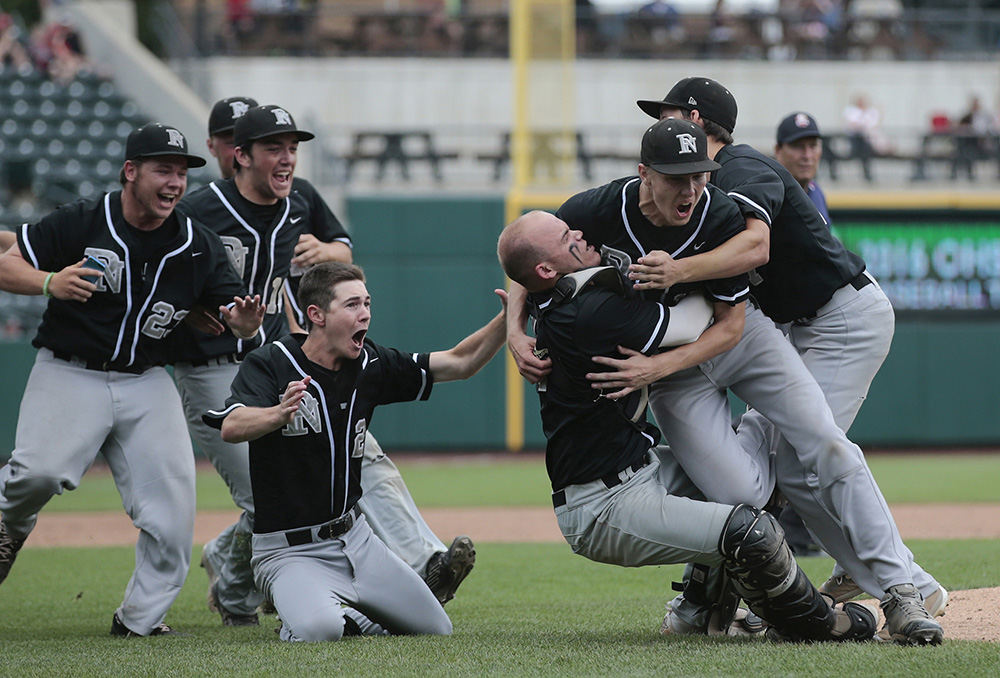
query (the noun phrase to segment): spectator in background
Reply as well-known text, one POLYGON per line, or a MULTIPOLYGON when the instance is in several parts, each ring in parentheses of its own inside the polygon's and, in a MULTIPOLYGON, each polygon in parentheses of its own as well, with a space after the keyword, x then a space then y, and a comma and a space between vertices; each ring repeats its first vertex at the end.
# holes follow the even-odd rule
POLYGON ((464 30, 460 17, 462 9, 460 4, 446 0, 422 0, 420 4, 421 11, 427 15, 421 42, 423 52, 439 54, 457 52, 461 48, 464 30))
POLYGON ((861 161, 863 171, 865 179, 870 182, 874 180, 871 168, 871 159, 878 155, 883 155, 891 152, 891 147, 880 129, 881 117, 880 111, 869 105, 866 95, 857 95, 844 111, 844 120, 849 133, 852 147, 852 155, 861 161))
POLYGON ((794 36, 798 45, 797 54, 800 58, 812 56, 822 58, 828 57, 834 39, 839 35, 843 21, 843 12, 839 0, 800 0, 798 8, 800 19, 793 29, 794 36))
POLYGON ((256 26, 255 14, 251 5, 251 0, 226 0, 226 20, 224 30, 223 42, 230 51, 238 50, 249 41, 256 26))
POLYGON ((684 38, 685 32, 681 22, 681 15, 675 6, 663 0, 652 0, 636 8, 635 15, 650 23, 653 40, 658 45, 670 45, 678 43, 684 38))
POLYGON ((3 13, 0 17, 0 67, 11 68, 20 71, 31 68, 31 61, 26 47, 21 39, 23 32, 11 14, 3 13))
POLYGON ((79 72, 90 68, 85 56, 80 36, 72 26, 62 23, 38 24, 32 29, 30 43, 31 56, 36 68, 54 81, 64 84, 72 81, 79 72))
POLYGON ((964 169, 970 182, 975 179, 975 173, 974 166, 976 161, 989 156, 995 142, 996 129, 993 116, 983 108, 978 96, 971 96, 968 110, 958 119, 955 127, 952 131, 955 142, 955 160, 952 165, 951 179, 957 179, 960 167, 964 169))
POLYGON ((827 222, 831 222, 823 192, 815 181, 823 151, 821 134, 814 117, 804 112, 797 112, 787 115, 779 124, 776 135, 775 157, 792 175, 801 186, 827 222))
POLYGON ((48 65, 48 74, 51 79, 62 84, 66 84, 74 80, 79 72, 89 69, 79 34, 73 27, 65 24, 53 24, 49 30, 49 44, 52 57, 48 65))

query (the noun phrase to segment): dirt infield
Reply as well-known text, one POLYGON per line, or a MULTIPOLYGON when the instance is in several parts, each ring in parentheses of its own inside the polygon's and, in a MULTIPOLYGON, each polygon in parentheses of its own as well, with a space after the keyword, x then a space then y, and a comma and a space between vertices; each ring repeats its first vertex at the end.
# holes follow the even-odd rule
MULTIPOLYGON (((422 512, 434 531, 441 535, 468 534, 480 542, 556 542, 562 539, 550 508, 523 508, 426 509, 422 512)), ((953 504, 919 505, 897 504, 891 507, 903 538, 965 538, 1000 539, 1000 504, 953 504)), ((31 547, 129 545, 134 543, 137 532, 124 512, 90 513, 43 513, 29 541, 31 547)), ((1000 642, 1000 587, 994 588, 951 592, 947 613, 942 620, 947 638, 1000 642)), ((195 542, 201 545, 237 519, 235 511, 200 512, 196 517, 195 542)))
MULTIPOLYGON (((467 534, 482 542, 557 542, 562 540, 551 509, 536 507, 505 508, 424 509, 422 513, 433 530, 440 535, 467 534)), ((894 504, 891 508, 903 538, 953 539, 958 538, 1000 539, 1000 504, 894 504)), ((42 513, 31 537, 32 546, 79 546, 124 545, 135 543, 135 529, 124 512, 88 513, 42 513)), ((201 544, 218 534, 223 528, 235 521, 236 511, 199 512, 196 519, 195 542, 201 544)))

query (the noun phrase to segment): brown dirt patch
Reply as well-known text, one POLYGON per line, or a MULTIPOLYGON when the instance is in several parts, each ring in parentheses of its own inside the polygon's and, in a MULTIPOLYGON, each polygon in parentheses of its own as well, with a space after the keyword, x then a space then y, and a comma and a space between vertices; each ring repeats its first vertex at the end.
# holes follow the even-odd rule
MULTIPOLYGON (((551 509, 540 507, 492 508, 426 509, 421 512, 433 530, 440 535, 469 534, 483 542, 549 542, 562 540, 551 509)), ((1000 539, 1000 504, 894 504, 891 508, 903 538, 953 539, 958 538, 1000 539)), ((42 512, 31 538, 32 546, 79 546, 124 545, 135 543, 135 529, 124 512, 70 513, 42 512)), ((200 544, 210 539, 235 520, 238 514, 234 511, 198 512, 195 529, 195 542, 200 544)))
MULTIPOLYGON (((522 508, 425 509, 423 515, 432 529, 444 538, 461 533, 468 534, 481 542, 557 542, 562 540, 550 508, 522 508)), ((924 505, 896 504, 891 507, 903 538, 961 538, 1000 539, 1000 504, 944 504, 924 505)), ((30 539, 31 547, 130 545, 135 542, 136 530, 123 512, 92 513, 66 513, 42 512, 30 539)), ((948 638, 1000 642, 1000 587, 951 592, 946 614, 941 620, 948 638)), ((235 520, 238 514, 234 511, 199 512, 196 518, 195 542, 202 545, 235 520)))
MULTIPOLYGON (((953 639, 993 642, 1000 642, 1000 632, 997 627, 1000 623, 1000 587, 956 591, 950 591, 945 614, 938 619, 944 630, 946 638, 953 639)), ((877 615, 879 629, 883 625, 884 617, 875 599, 860 600, 877 615)))

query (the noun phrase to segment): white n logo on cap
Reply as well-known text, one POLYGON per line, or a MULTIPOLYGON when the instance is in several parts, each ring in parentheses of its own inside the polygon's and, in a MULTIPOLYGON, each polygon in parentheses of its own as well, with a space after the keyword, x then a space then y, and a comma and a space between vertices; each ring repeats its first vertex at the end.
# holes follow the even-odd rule
POLYGON ((181 132, 172 128, 165 128, 168 135, 167 144, 183 149, 185 146, 185 139, 181 132))
POLYGON ((290 116, 288 112, 280 108, 276 108, 271 110, 276 119, 276 123, 280 125, 287 125, 291 126, 293 124, 290 116))
POLYGON ((696 137, 687 133, 677 134, 676 136, 679 141, 680 147, 679 154, 698 153, 696 137))
POLYGON ((237 101, 235 102, 230 102, 232 113, 232 118, 235 119, 243 116, 249 109, 248 104, 242 101, 237 101))

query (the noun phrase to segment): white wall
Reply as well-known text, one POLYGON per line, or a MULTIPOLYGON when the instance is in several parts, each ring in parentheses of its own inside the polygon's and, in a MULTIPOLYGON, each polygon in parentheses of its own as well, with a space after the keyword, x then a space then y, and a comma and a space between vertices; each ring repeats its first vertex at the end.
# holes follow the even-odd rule
MULTIPOLYGON (((785 114, 800 107, 815 114, 823 128, 839 128, 843 109, 854 94, 863 93, 884 113, 884 125, 891 136, 907 136, 925 129, 933 112, 942 111, 954 116, 962 114, 972 93, 978 94, 986 106, 995 111, 1000 99, 1000 63, 911 62, 807 62, 785 63, 734 61, 587 61, 576 63, 576 118, 580 126, 633 125, 638 129, 648 121, 634 105, 636 98, 661 98, 677 79, 696 74, 717 78, 734 92, 740 105, 737 138, 752 143, 769 142, 777 121, 785 114)), ((390 127, 474 128, 482 125, 508 127, 512 119, 512 69, 504 59, 402 59, 216 58, 205 62, 215 98, 247 93, 264 102, 284 104, 296 115, 320 121, 329 128, 390 127)))

